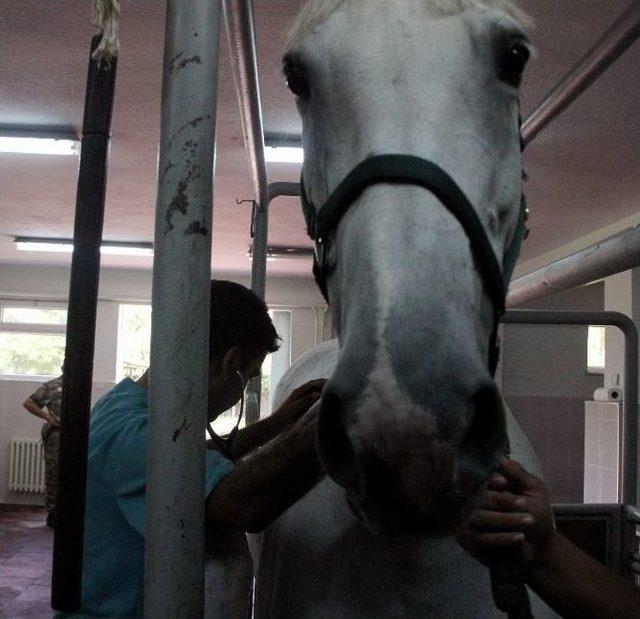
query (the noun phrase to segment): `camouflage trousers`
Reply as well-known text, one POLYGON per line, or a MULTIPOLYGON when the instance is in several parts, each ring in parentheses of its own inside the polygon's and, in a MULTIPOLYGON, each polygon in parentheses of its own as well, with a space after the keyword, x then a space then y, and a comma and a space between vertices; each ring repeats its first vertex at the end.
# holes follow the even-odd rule
POLYGON ((57 465, 58 457, 59 435, 59 428, 46 424, 42 428, 41 436, 42 436, 45 467, 45 481, 46 485, 45 502, 46 509, 50 513, 55 513, 58 476, 58 469, 57 465))

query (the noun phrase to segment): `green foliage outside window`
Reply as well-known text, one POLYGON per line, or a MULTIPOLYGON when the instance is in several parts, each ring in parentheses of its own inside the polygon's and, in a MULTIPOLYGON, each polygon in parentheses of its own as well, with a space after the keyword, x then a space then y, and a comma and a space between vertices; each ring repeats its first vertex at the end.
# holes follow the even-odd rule
POLYGON ((134 380, 140 377, 149 366, 151 326, 151 306, 138 304, 121 304, 120 309, 120 321, 118 337, 118 357, 117 380, 128 377, 134 380))
POLYGON ((60 375, 65 353, 65 336, 60 334, 8 333, 4 332, 0 334, 0 374, 11 375, 32 375, 55 376, 60 375))

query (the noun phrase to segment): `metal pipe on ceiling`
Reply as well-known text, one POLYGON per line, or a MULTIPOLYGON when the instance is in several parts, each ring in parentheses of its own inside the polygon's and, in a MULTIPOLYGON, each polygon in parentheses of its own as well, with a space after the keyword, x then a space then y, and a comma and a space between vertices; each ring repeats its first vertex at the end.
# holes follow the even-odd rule
POLYGON ((624 11, 585 55, 549 93, 543 101, 525 121, 522 127, 522 133, 525 144, 530 142, 553 120, 561 113, 631 46, 640 37, 640 2, 633 0, 624 11))
POLYGON ((621 330, 625 338, 625 373, 622 424, 622 442, 620 451, 618 472, 619 484, 618 496, 622 503, 635 506, 638 494, 637 459, 638 453, 638 332, 633 320, 619 312, 528 310, 509 310, 502 318, 502 323, 511 324, 600 325, 615 326, 621 330))
POLYGON ((633 268, 640 266, 640 226, 636 226, 589 247, 512 281, 507 296, 507 307, 519 306, 528 301, 582 285, 633 268))
POLYGON ((153 273, 149 406, 147 449, 146 538, 144 589, 144 611, 147 618, 203 617, 204 609, 204 580, 205 516, 203 494, 205 483, 205 430, 207 421, 212 205, 219 47, 220 3, 209 0, 167 0, 166 11, 153 273))
MULTIPOLYGON (((269 203, 269 193, 265 155, 264 135, 257 64, 254 8, 252 0, 225 0, 224 5, 225 20, 234 77, 240 110, 243 133, 254 190, 254 201, 252 217, 252 257, 251 288, 260 298, 265 299, 266 281, 266 269, 269 203)), ((246 406, 246 422, 250 423, 259 420, 260 414, 261 376, 251 380, 248 386, 246 406)))
POLYGON ((86 482, 94 348, 100 262, 100 248, 102 236, 107 176, 107 166, 116 71, 116 59, 108 65, 99 66, 91 56, 101 41, 101 34, 92 38, 87 79, 77 192, 65 351, 58 470, 58 481, 54 538, 51 605, 55 610, 73 612, 79 608, 81 600, 86 482))

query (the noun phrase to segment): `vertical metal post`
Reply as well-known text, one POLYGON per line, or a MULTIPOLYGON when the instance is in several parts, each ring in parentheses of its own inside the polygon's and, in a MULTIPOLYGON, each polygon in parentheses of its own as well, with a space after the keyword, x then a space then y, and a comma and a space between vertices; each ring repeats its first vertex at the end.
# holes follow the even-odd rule
MULTIPOLYGON (((101 246, 107 174, 107 165, 113 97, 117 62, 100 68, 90 55, 85 100, 82 142, 77 190, 74 242, 71 270, 63 385, 56 508, 56 522, 54 538, 52 586, 52 608, 72 613, 80 607, 83 557, 85 494, 94 346, 101 246)), ((95 50, 101 39, 99 35, 92 39, 91 54, 95 50)))
POLYGON ((621 330, 625 337, 625 373, 622 426, 623 433, 619 464, 619 496, 622 503, 635 506, 639 490, 637 473, 638 463, 638 420, 639 416, 638 403, 638 355, 639 351, 638 332, 633 321, 625 315, 617 312, 530 310, 508 310, 502 318, 502 323, 515 324, 601 325, 615 326, 621 330))
POLYGON ((145 586, 145 616, 150 619, 202 618, 204 610, 204 461, 207 412, 212 205, 219 38, 220 2, 211 0, 167 0, 166 18, 154 256, 147 468, 145 586))
MULTIPOLYGON (((268 189, 264 142, 264 134, 261 109, 258 74, 253 0, 224 0, 225 17, 233 69, 242 120, 242 126, 254 188, 256 203, 254 207, 252 232, 253 236, 251 289, 261 298, 265 299, 268 222, 268 189)), ((250 423, 260 419, 261 376, 249 382, 246 406, 246 422, 250 423)))
MULTIPOLYGON (((252 255, 251 288, 260 298, 265 299, 266 293, 266 275, 269 205, 268 199, 262 204, 254 203, 253 209, 253 232, 252 255)), ((252 423, 260 419, 262 387, 262 374, 251 379, 247 385, 246 404, 246 423, 252 423)))

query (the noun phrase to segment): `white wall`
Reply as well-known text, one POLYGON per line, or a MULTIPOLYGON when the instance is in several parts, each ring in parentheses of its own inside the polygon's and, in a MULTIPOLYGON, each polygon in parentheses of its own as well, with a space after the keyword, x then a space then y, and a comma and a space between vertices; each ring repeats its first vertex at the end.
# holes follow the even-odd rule
MULTIPOLYGON (((97 316, 93 380, 93 401, 115 382, 117 355, 117 339, 119 304, 123 302, 151 302, 151 273, 146 271, 102 270, 100 277, 99 298, 97 316)), ((291 309, 292 315, 292 361, 330 335, 332 327, 325 314, 326 305, 312 280, 287 278, 270 278, 267 284, 267 302, 271 307, 291 309)), ((0 378, 0 503, 25 503, 42 502, 42 497, 18 493, 8 493, 8 445, 10 437, 38 437, 43 423, 21 407, 24 399, 36 389, 39 383, 27 380, 7 380, 0 378)), ((70 269, 61 267, 26 267, 1 265, 0 270, 0 299, 16 299, 67 300, 70 269)), ((249 287, 249 278, 225 277, 249 287)))

